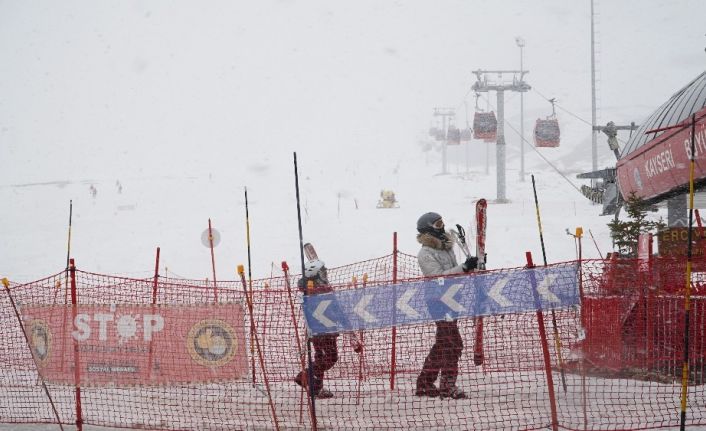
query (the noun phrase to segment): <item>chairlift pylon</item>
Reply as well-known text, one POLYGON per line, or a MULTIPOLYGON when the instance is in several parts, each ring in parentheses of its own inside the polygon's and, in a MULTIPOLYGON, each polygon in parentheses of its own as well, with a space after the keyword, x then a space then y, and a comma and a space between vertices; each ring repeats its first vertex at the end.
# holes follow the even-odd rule
POLYGON ((453 125, 449 125, 447 135, 447 144, 450 145, 459 145, 461 141, 461 132, 458 128, 453 125))

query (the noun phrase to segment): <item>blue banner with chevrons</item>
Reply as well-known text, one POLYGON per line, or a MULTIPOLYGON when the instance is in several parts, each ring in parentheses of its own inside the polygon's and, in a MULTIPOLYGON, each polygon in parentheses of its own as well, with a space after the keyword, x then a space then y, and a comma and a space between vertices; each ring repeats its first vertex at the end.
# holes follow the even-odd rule
POLYGON ((569 262, 542 267, 483 272, 416 280, 386 285, 382 285, 304 296, 303 308, 310 335, 380 328, 483 316, 518 313, 539 310, 567 308, 579 304, 578 279, 578 262, 569 262))

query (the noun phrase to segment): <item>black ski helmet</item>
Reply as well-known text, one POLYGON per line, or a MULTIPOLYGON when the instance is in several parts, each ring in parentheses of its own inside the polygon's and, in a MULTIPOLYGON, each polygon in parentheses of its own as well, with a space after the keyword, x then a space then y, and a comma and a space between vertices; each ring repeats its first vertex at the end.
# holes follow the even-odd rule
POLYGON ((418 232, 422 233, 426 232, 430 232, 434 230, 433 224, 437 221, 443 217, 439 214, 434 212, 429 212, 424 214, 418 219, 417 224, 417 228, 418 232))

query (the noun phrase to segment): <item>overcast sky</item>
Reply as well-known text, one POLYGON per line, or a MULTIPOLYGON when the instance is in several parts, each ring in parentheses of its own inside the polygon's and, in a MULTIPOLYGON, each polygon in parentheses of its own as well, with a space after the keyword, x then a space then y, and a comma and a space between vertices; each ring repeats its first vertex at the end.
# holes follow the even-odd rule
MULTIPOLYGON (((429 127, 434 106, 455 106, 463 118, 463 101, 473 104, 471 69, 518 69, 520 53, 514 36, 525 37, 524 62, 533 90, 525 96, 527 131, 537 116, 549 114, 550 106, 541 96, 557 97, 562 107, 590 122, 590 2, 557 0, 441 1, 153 1, 36 1, 0 0, 0 158, 3 162, 0 185, 59 180, 106 179, 134 176, 200 174, 205 172, 267 168, 271 155, 299 151, 301 157, 318 158, 324 163, 392 158, 402 152, 419 150, 415 140, 429 127)), ((601 121, 638 121, 705 68, 706 1, 698 0, 660 1, 617 0, 598 4, 598 27, 601 121)), ((578 148, 583 157, 590 137, 586 124, 562 111, 564 149, 578 148)), ((508 121, 518 121, 519 97, 507 95, 508 121)), ((508 135, 509 145, 518 138, 508 135)))

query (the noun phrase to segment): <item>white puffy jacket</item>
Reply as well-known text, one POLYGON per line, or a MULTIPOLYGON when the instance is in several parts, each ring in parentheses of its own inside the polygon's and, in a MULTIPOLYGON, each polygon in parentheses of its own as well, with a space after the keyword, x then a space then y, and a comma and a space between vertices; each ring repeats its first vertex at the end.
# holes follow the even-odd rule
POLYGON ((423 245, 417 256, 420 268, 425 276, 460 274, 464 272, 462 266, 457 263, 456 257, 453 251, 453 243, 449 237, 449 241, 444 242, 428 233, 419 233, 416 240, 423 245))

